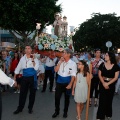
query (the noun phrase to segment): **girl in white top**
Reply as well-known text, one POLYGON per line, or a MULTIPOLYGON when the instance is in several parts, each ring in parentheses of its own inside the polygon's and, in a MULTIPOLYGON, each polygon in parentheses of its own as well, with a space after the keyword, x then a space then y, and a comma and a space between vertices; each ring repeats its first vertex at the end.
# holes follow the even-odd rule
POLYGON ((86 103, 88 90, 89 76, 89 68, 86 62, 82 60, 78 63, 78 72, 76 78, 76 79, 73 86, 72 95, 74 95, 74 99, 76 103, 77 117, 76 116, 77 120, 81 120, 81 114, 83 110, 84 106, 85 101, 86 103))

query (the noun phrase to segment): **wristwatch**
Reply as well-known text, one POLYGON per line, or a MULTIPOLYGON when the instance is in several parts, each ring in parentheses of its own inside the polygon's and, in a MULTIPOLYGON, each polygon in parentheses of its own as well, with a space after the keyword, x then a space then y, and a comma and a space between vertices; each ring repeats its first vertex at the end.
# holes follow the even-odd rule
POLYGON ((33 60, 32 62, 34 62, 33 60))

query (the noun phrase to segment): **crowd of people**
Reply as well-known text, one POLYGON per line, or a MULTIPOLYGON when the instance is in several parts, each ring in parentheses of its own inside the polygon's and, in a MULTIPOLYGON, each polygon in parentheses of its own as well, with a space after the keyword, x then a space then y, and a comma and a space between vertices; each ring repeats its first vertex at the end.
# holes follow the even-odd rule
MULTIPOLYGON (((45 56, 33 53, 31 46, 27 45, 25 48, 25 51, 21 52, 21 53, 13 51, 7 52, 9 51, 0 51, 0 69, 8 76, 14 79, 15 93, 19 93, 19 104, 17 108, 14 112, 14 114, 18 114, 18 113, 22 112, 23 108, 24 108, 28 90, 30 90, 28 110, 29 113, 32 114, 35 100, 36 92, 37 88, 39 90, 40 85, 42 85, 42 94, 47 90, 48 83, 49 81, 49 91, 51 92, 55 91, 55 111, 51 118, 55 118, 59 115, 60 109, 60 100, 63 92, 65 97, 63 117, 67 119, 70 100, 70 96, 73 95, 76 103, 76 107, 77 115, 76 119, 81 120, 81 117, 84 106, 84 103, 86 103, 88 94, 88 89, 90 86, 90 95, 89 108, 93 105, 98 108, 96 118, 98 120, 112 120, 112 103, 114 95, 118 95, 119 91, 120 81, 120 54, 116 54, 112 52, 101 53, 101 50, 97 48, 94 52, 88 52, 76 53, 78 52, 73 53, 71 49, 65 49, 62 57, 56 57, 52 58, 49 56, 45 56), (91 84, 89 83, 91 79, 91 84)), ((1 86, 1 92, 4 92, 10 89, 8 85, 3 85, 0 80, 1 86)))

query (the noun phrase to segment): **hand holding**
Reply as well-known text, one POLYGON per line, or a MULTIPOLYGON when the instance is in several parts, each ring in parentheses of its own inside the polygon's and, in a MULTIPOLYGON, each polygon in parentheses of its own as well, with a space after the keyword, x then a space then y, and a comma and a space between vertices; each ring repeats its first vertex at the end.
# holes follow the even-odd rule
POLYGON ((65 88, 67 89, 71 89, 71 85, 70 84, 65 88))
POLYGON ((31 54, 30 57, 32 61, 34 61, 35 55, 33 54, 31 54))
POLYGON ((63 61, 64 63, 64 58, 62 56, 60 59, 61 64, 63 61))
POLYGON ((74 90, 72 90, 72 94, 74 97, 74 90))
POLYGON ((103 85, 105 89, 109 89, 109 87, 108 83, 104 82, 103 85))
POLYGON ((16 80, 13 86, 16 87, 17 87, 17 83, 16 80))

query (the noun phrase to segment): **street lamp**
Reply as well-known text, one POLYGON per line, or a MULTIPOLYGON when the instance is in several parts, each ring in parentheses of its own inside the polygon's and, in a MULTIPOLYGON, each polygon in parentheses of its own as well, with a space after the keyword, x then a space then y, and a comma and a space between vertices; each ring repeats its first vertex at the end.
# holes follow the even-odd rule
POLYGON ((70 26, 70 33, 73 37, 74 33, 74 29, 75 27, 74 26, 70 26))
POLYGON ((37 39, 35 39, 36 43, 36 46, 38 44, 38 40, 39 36, 38 33, 41 27, 41 25, 40 27, 41 23, 36 23, 37 36, 37 39))
POLYGON ((0 28, 0 50, 2 50, 2 46, 1 35, 1 26, 0 28))

